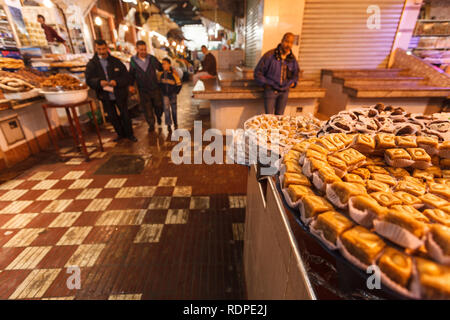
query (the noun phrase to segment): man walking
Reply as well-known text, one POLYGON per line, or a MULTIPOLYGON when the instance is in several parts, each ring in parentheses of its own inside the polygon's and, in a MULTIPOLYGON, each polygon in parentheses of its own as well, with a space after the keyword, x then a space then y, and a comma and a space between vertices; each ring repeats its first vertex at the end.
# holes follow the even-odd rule
POLYGON ((212 53, 210 53, 205 45, 204 44, 201 48, 202 52, 204 55, 203 61, 201 63, 202 67, 201 71, 196 73, 193 77, 193 82, 195 86, 196 82, 200 79, 204 79, 213 78, 217 75, 217 64, 216 59, 212 53))
POLYGON ((159 86, 157 77, 158 71, 163 71, 161 63, 152 55, 148 54, 146 43, 140 39, 136 44, 136 48, 137 54, 130 59, 130 72, 131 81, 130 92, 134 93, 134 84, 136 81, 139 92, 141 107, 144 113, 147 122, 149 126, 149 132, 153 132, 155 129, 155 114, 156 116, 158 125, 161 125, 162 121, 163 103, 161 90, 159 86))
POLYGON ((136 143, 137 139, 134 136, 130 117, 127 104, 128 92, 128 88, 130 81, 128 72, 124 64, 118 59, 110 55, 108 49, 106 42, 103 40, 95 40, 95 55, 87 64, 85 73, 86 81, 89 87, 96 91, 98 99, 102 101, 105 110, 108 114, 110 120, 117 134, 117 138, 113 141, 118 141, 125 138, 136 143), (116 111, 119 110, 120 114, 116 111))
POLYGON ((283 115, 287 102, 290 88, 293 88, 297 85, 299 72, 299 67, 296 58, 292 52, 292 48, 294 41, 294 34, 290 33, 286 33, 283 37, 281 42, 276 48, 265 53, 258 63, 254 71, 254 79, 259 85, 264 87, 264 101, 265 113, 279 115, 283 115))

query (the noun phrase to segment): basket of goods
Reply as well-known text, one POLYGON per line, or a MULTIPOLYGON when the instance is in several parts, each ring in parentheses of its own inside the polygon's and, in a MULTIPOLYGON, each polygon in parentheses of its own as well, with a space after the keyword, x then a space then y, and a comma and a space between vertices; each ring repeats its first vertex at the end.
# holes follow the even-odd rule
POLYGON ((4 57, 0 57, 0 70, 4 69, 7 70, 14 70, 24 68, 24 62, 20 59, 10 58, 4 57))
MULTIPOLYGON (((440 120, 409 116, 393 111, 385 118, 394 123, 381 130, 378 124, 363 123, 366 133, 326 133, 329 127, 351 132, 351 127, 360 125, 355 112, 348 116, 355 121, 334 120, 325 127, 320 137, 310 138, 294 145, 282 158, 278 179, 278 186, 287 207, 296 217, 301 226, 331 254, 350 265, 367 278, 366 269, 374 264, 380 271, 382 289, 393 291, 402 297, 416 299, 450 299, 450 141, 441 139, 444 129, 439 127, 440 120), (395 125, 397 117, 407 121, 399 127, 395 125), (429 132, 423 129, 422 121, 426 121, 429 132), (409 134, 400 136, 398 131, 404 131, 409 134)), ((371 112, 369 119, 376 118, 371 112)))
POLYGON ((87 86, 76 78, 70 75, 64 74, 58 74, 48 77, 42 84, 42 93, 50 103, 59 105, 79 103, 87 99, 88 95, 88 90, 87 86))

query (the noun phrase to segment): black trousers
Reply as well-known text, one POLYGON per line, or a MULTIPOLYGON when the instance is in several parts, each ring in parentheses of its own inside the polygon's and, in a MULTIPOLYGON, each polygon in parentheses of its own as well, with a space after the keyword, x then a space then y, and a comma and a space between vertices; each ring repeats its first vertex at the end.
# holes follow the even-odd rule
POLYGON ((154 127, 155 123, 155 116, 156 116, 158 124, 161 124, 162 120, 163 106, 162 94, 160 89, 154 89, 156 90, 142 91, 139 92, 140 100, 140 104, 146 120, 149 126, 150 127, 154 127))
POLYGON ((107 113, 110 121, 114 128, 118 136, 124 137, 126 138, 134 136, 131 120, 126 102, 119 102, 116 100, 102 100, 103 105, 104 109, 107 113), (119 110, 120 114, 116 111, 119 110))

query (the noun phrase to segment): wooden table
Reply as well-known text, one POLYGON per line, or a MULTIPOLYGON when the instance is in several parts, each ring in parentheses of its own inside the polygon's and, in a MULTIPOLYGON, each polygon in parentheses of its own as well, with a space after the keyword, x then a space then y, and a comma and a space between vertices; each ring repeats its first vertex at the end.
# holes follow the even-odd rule
POLYGON ((66 112, 73 137, 75 144, 75 148, 82 151, 84 154, 86 161, 90 161, 89 155, 93 153, 95 150, 88 152, 86 146, 85 141, 76 110, 76 108, 82 105, 89 104, 96 130, 99 141, 100 150, 103 151, 103 147, 100 132, 98 125, 95 114, 95 102, 90 98, 86 100, 78 103, 72 104, 59 105, 51 104, 43 104, 42 106, 44 113, 46 119, 49 127, 51 140, 59 156, 63 157, 60 152, 58 144, 50 121, 48 116, 47 109, 64 108, 66 112), (72 116, 70 111, 72 111, 73 116, 72 116))

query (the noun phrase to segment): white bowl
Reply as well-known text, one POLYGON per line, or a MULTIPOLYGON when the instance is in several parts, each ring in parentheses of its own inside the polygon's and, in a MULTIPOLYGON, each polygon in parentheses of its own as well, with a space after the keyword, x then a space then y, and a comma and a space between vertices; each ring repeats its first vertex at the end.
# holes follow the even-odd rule
POLYGON ((67 91, 53 92, 43 91, 40 93, 44 94, 47 101, 53 104, 58 105, 62 105, 78 103, 83 101, 87 99, 88 95, 88 90, 90 89, 84 89, 80 90, 67 91))

